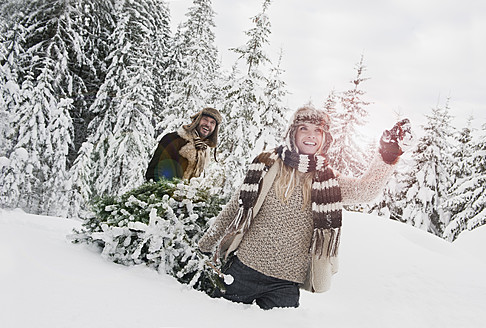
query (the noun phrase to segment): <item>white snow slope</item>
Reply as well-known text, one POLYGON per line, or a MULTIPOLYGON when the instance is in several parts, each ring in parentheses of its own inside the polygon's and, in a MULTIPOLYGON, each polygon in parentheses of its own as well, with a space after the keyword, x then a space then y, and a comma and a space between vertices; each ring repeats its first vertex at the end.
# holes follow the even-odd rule
POLYGON ((293 309, 260 310, 257 306, 241 305, 221 299, 211 299, 203 293, 188 288, 169 276, 158 273, 144 266, 127 267, 109 262, 86 246, 71 244, 66 237, 80 222, 68 219, 30 215, 19 211, 0 210, 0 327, 8 328, 19 327, 91 327, 243 327, 247 328, 266 327, 417 327, 457 328, 486 327, 486 257, 483 253, 486 245, 486 226, 463 234, 452 244, 410 226, 373 216, 346 212, 344 216, 343 231, 340 253, 340 271, 334 278, 331 291, 321 294, 301 293, 301 307, 293 309))

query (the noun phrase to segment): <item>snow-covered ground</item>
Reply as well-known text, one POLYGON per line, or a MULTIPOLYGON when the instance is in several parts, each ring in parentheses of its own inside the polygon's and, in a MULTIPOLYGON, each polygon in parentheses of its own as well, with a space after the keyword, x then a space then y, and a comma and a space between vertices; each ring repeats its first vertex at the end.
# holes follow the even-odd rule
POLYGON ((301 306, 297 309, 279 309, 264 311, 255 306, 242 305, 207 297, 204 293, 189 289, 172 278, 143 266, 127 267, 108 262, 85 245, 76 245, 69 242, 66 236, 81 223, 69 219, 31 215, 18 211, 0 210, 0 327, 10 328, 105 327, 234 327, 395 327, 477 328, 486 326, 486 226, 464 233, 452 244, 410 226, 368 215, 353 213, 344 213, 343 233, 340 254, 340 271, 334 278, 331 291, 323 294, 313 294, 303 291, 301 295, 301 306))

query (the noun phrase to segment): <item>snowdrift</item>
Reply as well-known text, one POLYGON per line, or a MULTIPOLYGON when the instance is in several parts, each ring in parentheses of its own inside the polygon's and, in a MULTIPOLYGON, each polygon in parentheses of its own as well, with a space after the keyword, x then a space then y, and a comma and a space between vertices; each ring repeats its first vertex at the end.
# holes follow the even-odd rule
POLYGON ((70 219, 30 215, 19 211, 0 211, 0 327, 50 327, 211 327, 229 324, 233 327, 334 327, 483 327, 486 320, 486 258, 480 254, 486 247, 486 226, 463 234, 452 244, 407 225, 373 216, 344 212, 342 242, 340 252, 340 271, 334 278, 331 290, 323 294, 312 294, 302 290, 301 305, 298 309, 279 309, 264 311, 255 306, 235 304, 221 299, 214 299, 178 283, 174 278, 156 272, 144 266, 126 267, 103 260, 99 254, 82 245, 71 244, 66 236, 81 223, 70 219))

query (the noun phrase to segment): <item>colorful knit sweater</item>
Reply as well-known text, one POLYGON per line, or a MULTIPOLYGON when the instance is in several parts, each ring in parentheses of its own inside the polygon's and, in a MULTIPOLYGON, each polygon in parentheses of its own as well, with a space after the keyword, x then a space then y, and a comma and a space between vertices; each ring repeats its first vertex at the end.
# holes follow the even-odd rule
MULTIPOLYGON (((312 212, 309 205, 302 210, 303 198, 301 186, 296 186, 287 202, 283 203, 278 199, 273 185, 274 181, 271 181, 272 185, 261 207, 253 220, 249 229, 244 236, 237 250, 237 256, 244 264, 268 276, 295 282, 302 284, 306 279, 310 266, 311 256, 309 252, 309 245, 312 237, 313 227, 312 212)), ((393 171, 393 166, 385 163, 377 153, 367 172, 361 177, 355 178, 338 175, 337 179, 340 185, 343 205, 349 205, 370 202, 382 191, 393 171)), ((218 216, 213 224, 199 242, 200 249, 204 252, 213 251, 225 233, 226 229, 234 218, 239 208, 238 203, 238 193, 236 193, 218 216)), ((283 165, 280 159, 273 165, 283 165)), ((337 259, 331 259, 337 265, 337 259)), ((332 270, 337 272, 337 266, 332 270)))

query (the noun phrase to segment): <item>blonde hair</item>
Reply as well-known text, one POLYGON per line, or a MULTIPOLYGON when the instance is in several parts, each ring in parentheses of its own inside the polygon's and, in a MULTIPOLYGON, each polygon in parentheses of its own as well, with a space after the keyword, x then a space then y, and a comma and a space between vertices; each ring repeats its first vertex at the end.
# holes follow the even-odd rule
POLYGON ((311 204, 311 194, 312 178, 313 172, 303 173, 288 166, 283 164, 282 160, 279 160, 280 169, 278 174, 275 180, 275 190, 277 197, 284 205, 289 199, 296 186, 300 184, 301 186, 303 198, 303 204, 302 209, 303 209, 311 204))

